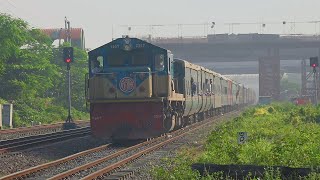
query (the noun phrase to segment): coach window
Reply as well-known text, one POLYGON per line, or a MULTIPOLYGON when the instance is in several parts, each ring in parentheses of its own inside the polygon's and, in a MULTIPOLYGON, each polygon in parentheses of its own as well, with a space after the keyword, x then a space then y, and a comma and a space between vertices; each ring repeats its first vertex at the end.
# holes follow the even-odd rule
POLYGON ((165 66, 164 65, 164 56, 163 54, 159 54, 155 56, 155 70, 158 71, 163 71, 165 66))

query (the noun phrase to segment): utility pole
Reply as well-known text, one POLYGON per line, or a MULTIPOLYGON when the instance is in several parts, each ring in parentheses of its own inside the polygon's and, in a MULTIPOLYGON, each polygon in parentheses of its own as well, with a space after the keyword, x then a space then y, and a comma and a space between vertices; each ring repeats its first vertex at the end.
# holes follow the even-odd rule
POLYGON ((71 31, 70 22, 67 18, 66 16, 65 19, 65 31, 66 37, 65 38, 65 42, 67 42, 71 44, 71 31))

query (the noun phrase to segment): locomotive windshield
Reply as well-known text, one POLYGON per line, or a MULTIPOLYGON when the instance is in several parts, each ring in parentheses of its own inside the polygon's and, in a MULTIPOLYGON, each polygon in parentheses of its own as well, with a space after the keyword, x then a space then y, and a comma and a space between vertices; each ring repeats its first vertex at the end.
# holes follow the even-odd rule
POLYGON ((114 52, 112 53, 107 56, 107 62, 109 67, 114 67, 133 66, 147 66, 150 64, 146 53, 143 51, 129 51, 129 52, 120 50, 122 51, 114 52))
POLYGON ((90 62, 91 62, 90 68, 91 66, 91 72, 94 73, 98 73, 102 72, 103 68, 103 56, 99 56, 95 58, 92 58, 90 62))

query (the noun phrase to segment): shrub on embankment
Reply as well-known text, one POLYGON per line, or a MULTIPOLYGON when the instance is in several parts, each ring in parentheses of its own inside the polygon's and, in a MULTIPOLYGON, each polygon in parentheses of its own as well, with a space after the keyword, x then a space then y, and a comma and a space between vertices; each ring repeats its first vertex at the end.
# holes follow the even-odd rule
MULTIPOLYGON (((20 126, 26 126, 31 125, 31 122, 51 123, 57 121, 62 121, 66 119, 68 106, 67 99, 68 94, 66 76, 66 65, 63 61, 61 48, 56 48, 52 46, 52 40, 39 30, 33 28, 24 20, 15 18, 9 15, 0 13, 0 103, 12 103, 14 108, 13 117, 13 122, 15 127, 20 126)), ((73 119, 88 119, 88 115, 85 104, 84 89, 84 79, 87 72, 87 55, 86 51, 74 47, 74 61, 71 66, 72 88, 71 96, 72 100, 72 110, 73 119)), ((68 47, 68 44, 63 45, 68 47)))
MULTIPOLYGON (((171 169, 158 167, 153 170, 154 177, 157 179, 196 179, 200 178, 199 172, 191 171, 190 165, 195 162, 206 163, 219 164, 223 165, 228 164, 253 165, 274 166, 302 167, 320 168, 320 145, 319 141, 320 137, 320 107, 308 106, 295 106, 291 104, 273 104, 268 106, 259 106, 248 109, 238 117, 232 120, 219 125, 216 129, 212 131, 206 142, 203 152, 189 155, 191 150, 183 151, 177 159, 166 162, 171 169), (238 144, 237 140, 238 132, 248 132, 248 138, 247 142, 243 144, 238 144)), ((320 174, 315 174, 309 179, 320 178, 320 174)))

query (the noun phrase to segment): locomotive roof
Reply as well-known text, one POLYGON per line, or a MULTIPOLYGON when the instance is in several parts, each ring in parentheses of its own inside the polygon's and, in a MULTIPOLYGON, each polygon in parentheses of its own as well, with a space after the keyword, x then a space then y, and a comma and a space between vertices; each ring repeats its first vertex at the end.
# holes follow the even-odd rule
POLYGON ((106 50, 104 49, 110 48, 111 45, 115 44, 119 44, 134 42, 136 44, 140 43, 141 45, 142 43, 148 45, 150 47, 157 48, 167 51, 171 53, 171 51, 155 45, 143 40, 137 38, 133 38, 125 37, 123 38, 118 38, 108 43, 101 46, 90 51, 89 50, 89 54, 93 53, 97 51, 106 50))
POLYGON ((201 66, 194 64, 182 59, 176 58, 174 58, 175 61, 179 61, 184 63, 186 67, 197 70, 201 70, 201 66))
POLYGON ((218 73, 204 67, 197 65, 194 64, 182 59, 176 58, 173 60, 183 62, 186 66, 186 67, 197 70, 201 70, 214 74, 214 75, 223 79, 227 81, 229 81, 233 83, 233 84, 240 85, 240 83, 232 79, 218 73))

